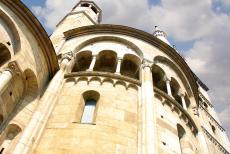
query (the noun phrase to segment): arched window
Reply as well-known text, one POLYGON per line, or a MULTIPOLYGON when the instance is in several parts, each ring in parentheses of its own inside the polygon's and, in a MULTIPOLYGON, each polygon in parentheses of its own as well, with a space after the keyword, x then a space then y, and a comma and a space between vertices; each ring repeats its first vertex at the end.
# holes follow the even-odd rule
POLYGON ((164 80, 165 74, 165 73, 159 66, 155 65, 152 67, 153 86, 156 87, 161 90, 165 92, 166 93, 167 93, 166 84, 164 80))
POLYGON ((92 57, 92 52, 90 51, 83 51, 79 53, 76 55, 76 61, 73 69, 72 72, 87 71, 85 70, 89 69, 90 63, 91 65, 92 57))
POLYGON ((213 133, 215 134, 216 133, 216 129, 214 125, 213 125, 209 122, 211 128, 213 133))
POLYGON ((5 64, 5 63, 11 59, 11 55, 10 52, 6 46, 0 43, 0 67, 5 64))
POLYGON ((138 80, 139 78, 139 66, 141 65, 141 61, 140 60, 137 56, 130 54, 126 54, 123 59, 122 61, 121 68, 121 74, 124 75, 134 78, 138 80))
POLYGON ((85 101, 85 106, 83 111, 82 120, 81 118, 81 123, 93 123, 94 119, 94 114, 96 106, 96 100, 94 99, 88 99, 86 100, 85 101))
POLYGON ((107 50, 105 50, 100 52, 96 61, 95 67, 94 70, 96 71, 107 72, 114 73, 116 71, 117 59, 117 54, 113 51, 107 50))
POLYGON ((179 92, 180 86, 178 82, 175 80, 177 79, 171 78, 171 80, 170 84, 173 98, 182 106, 183 106, 182 103, 181 97, 179 96, 179 92))
POLYGON ((183 127, 179 124, 177 124, 177 128, 179 140, 180 145, 181 149, 181 153, 183 153, 183 151, 186 145, 186 143, 185 139, 186 133, 183 127))
POLYGON ((0 125, 3 123, 4 119, 3 115, 1 113, 0 115, 0 125))
POLYGON ((97 103, 100 96, 98 92, 94 91, 88 91, 84 93, 83 92, 84 105, 82 113, 81 122, 82 123, 89 123, 87 124, 93 123, 95 122, 97 106, 97 103))
POLYGON ((15 124, 10 124, 6 129, 4 136, 4 140, 1 146, 0 153, 6 152, 4 153, 9 153, 9 150, 11 146, 12 141, 16 139, 20 133, 22 131, 20 127, 15 124))

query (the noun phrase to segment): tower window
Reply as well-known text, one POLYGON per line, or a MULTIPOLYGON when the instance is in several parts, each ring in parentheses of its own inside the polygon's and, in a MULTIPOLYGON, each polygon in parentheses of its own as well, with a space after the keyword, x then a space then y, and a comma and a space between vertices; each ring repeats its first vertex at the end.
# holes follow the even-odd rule
POLYGON ((88 99, 85 101, 85 105, 81 121, 81 123, 93 123, 94 119, 94 114, 96 107, 96 100, 92 99, 88 99))
POLYGON ((81 7, 87 7, 91 6, 87 3, 83 3, 82 5, 81 3, 81 7))
POLYGON ((93 12, 94 11, 96 15, 98 12, 96 8, 92 6, 91 8, 93 12))

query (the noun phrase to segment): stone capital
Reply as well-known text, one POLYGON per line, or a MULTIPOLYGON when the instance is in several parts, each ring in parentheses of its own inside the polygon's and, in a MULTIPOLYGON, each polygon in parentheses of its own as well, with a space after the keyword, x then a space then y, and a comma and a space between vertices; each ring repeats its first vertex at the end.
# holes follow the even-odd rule
POLYGON ((17 74, 18 75, 22 74, 22 71, 19 66, 17 62, 15 61, 11 61, 10 63, 9 61, 7 68, 6 66, 5 70, 9 71, 13 74, 17 74))
POLYGON ((163 79, 166 83, 167 81, 170 82, 172 80, 167 76, 165 75, 163 79))
POLYGON ((153 62, 150 61, 146 59, 143 59, 142 62, 142 68, 149 67, 151 70, 152 68, 153 62))
POLYGON ((73 57, 74 59, 74 55, 72 51, 65 53, 63 53, 61 57, 61 61, 64 61, 62 60, 67 59, 69 62, 73 57))
POLYGON ((185 97, 185 93, 181 91, 179 91, 178 94, 180 97, 185 97))

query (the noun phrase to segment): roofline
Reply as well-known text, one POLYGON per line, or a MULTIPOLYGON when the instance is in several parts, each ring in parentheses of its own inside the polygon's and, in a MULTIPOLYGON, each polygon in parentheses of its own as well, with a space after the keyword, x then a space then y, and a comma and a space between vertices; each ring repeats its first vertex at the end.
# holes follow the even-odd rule
POLYGON ((41 24, 38 20, 26 6, 19 0, 15 1, 16 0, 3 0, 5 1, 0 1, 14 12, 13 13, 17 15, 20 19, 27 27, 31 32, 34 37, 38 42, 46 60, 50 78, 52 78, 59 68, 57 57, 53 46, 51 40, 50 40, 48 35, 41 24))
POLYGON ((176 50, 164 42, 154 36, 153 35, 143 31, 131 27, 119 25, 105 24, 100 24, 98 25, 94 25, 81 27, 77 28, 64 32, 64 34, 67 40, 76 37, 85 35, 102 33, 107 34, 119 34, 129 36, 140 39, 151 44, 156 47, 160 49, 160 50, 168 55, 176 62, 186 75, 190 84, 195 98, 198 103, 198 86, 196 82, 196 79, 193 72, 192 72, 190 68, 184 60, 183 57, 176 52, 176 50))

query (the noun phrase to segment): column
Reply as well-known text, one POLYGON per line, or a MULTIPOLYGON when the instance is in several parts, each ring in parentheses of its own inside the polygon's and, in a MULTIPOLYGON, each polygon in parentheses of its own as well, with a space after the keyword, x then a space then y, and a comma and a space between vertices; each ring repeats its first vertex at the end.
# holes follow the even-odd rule
POLYGON ((120 58, 118 58, 118 60, 116 70, 116 74, 120 74, 121 66, 122 59, 120 58))
POLYGON ((74 65, 74 59, 73 54, 69 53, 67 53, 63 55, 60 66, 60 69, 55 75, 50 82, 44 94, 41 98, 38 103, 39 104, 31 119, 29 123, 23 132, 23 133, 16 146, 13 152, 13 154, 20 154, 18 153, 25 154, 30 153, 31 148, 37 143, 41 135, 45 128, 47 121, 51 114, 54 108, 60 94, 64 81, 64 77, 65 73, 69 70, 71 70, 74 65))
POLYGON ((209 154, 208 146, 205 139, 204 133, 200 130, 199 131, 197 135, 197 140, 198 140, 200 144, 200 148, 202 149, 200 149, 202 153, 207 154, 209 154))
POLYGON ((16 61, 13 61, 8 63, 8 67, 0 74, 0 95, 4 92, 7 87, 7 86, 11 81, 13 77, 14 74, 19 74, 20 76, 21 72, 21 71, 16 61))
POLYGON ((93 57, 89 68, 88 71, 93 71, 93 69, 96 63, 96 55, 93 55, 93 57))
POLYGON ((154 103, 154 99, 153 82, 152 77, 151 64, 146 62, 144 62, 144 63, 142 66, 142 71, 141 69, 142 75, 142 87, 141 85, 142 93, 142 102, 141 100, 142 106, 141 114, 142 112, 142 134, 141 132, 142 138, 142 148, 141 150, 143 154, 157 154, 157 144, 156 127, 155 110, 154 103))
POLYGON ((5 90, 7 86, 10 82, 13 76, 12 72, 8 70, 3 71, 0 75, 0 94, 2 94, 5 90))
POLYGON ((171 88, 170 83, 170 79, 166 77, 165 79, 167 91, 167 94, 170 96, 172 96, 171 88))
POLYGON ((187 110, 187 105, 185 99, 185 95, 184 94, 180 94, 181 99, 183 108, 186 110, 187 110))

